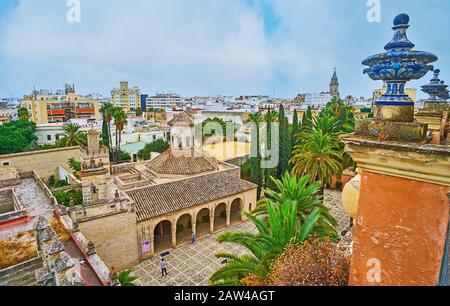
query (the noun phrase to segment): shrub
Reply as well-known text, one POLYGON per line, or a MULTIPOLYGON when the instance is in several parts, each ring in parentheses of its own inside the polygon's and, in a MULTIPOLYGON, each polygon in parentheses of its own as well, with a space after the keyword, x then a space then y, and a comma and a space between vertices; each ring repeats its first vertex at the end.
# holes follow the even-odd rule
POLYGON ((53 175, 51 175, 48 180, 48 183, 50 187, 53 187, 55 185, 56 179, 55 181, 55 176, 53 175))
POLYGON ((149 160, 151 157, 151 153, 153 152, 157 153, 161 153, 169 149, 170 145, 168 142, 162 139, 159 139, 155 141, 146 145, 143 149, 138 152, 138 155, 139 159, 144 160, 149 160))
POLYGON ((53 185, 57 188, 67 186, 69 185, 67 181, 65 180, 56 180, 53 185))
POLYGON ((75 189, 65 192, 67 191, 57 191, 53 193, 59 204, 61 204, 68 207, 70 206, 71 202, 73 202, 73 205, 81 205, 83 201, 82 197, 82 193, 81 190, 75 189))
POLYGON ((271 267, 271 271, 268 279, 269 285, 282 286, 347 286, 349 278, 349 258, 344 251, 337 249, 336 245, 329 239, 317 239, 315 240, 308 240, 299 246, 295 245, 288 246, 283 254, 275 260, 271 267))

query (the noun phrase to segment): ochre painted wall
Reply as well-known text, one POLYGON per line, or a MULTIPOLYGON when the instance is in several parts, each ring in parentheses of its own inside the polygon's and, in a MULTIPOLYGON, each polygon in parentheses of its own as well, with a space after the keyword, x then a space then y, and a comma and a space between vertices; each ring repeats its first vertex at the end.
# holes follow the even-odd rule
POLYGON ((351 266, 350 285, 413 285, 436 285, 439 277, 449 217, 448 187, 390 176, 363 171, 362 175, 360 198, 357 222, 355 230, 355 241, 351 266), (368 266, 369 259, 378 259, 381 266, 381 282, 371 282, 368 278, 368 272, 374 272, 375 265, 368 266))
POLYGON ((0 155, 0 167, 4 163, 8 163, 13 167, 17 168, 18 172, 26 172, 34 170, 37 172, 40 177, 46 181, 52 175, 58 176, 58 166, 64 167, 67 170, 71 171, 67 165, 68 159, 73 158, 79 162, 80 151, 80 147, 67 147, 69 148, 64 148, 48 150, 36 151, 5 155, 0 155))

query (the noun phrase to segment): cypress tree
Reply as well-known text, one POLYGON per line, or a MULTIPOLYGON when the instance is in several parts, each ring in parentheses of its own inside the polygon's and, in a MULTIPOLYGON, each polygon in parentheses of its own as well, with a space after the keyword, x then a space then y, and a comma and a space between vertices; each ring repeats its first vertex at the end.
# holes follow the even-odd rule
POLYGON ((261 117, 256 113, 250 120, 254 122, 256 126, 256 141, 252 140, 252 152, 256 152, 256 157, 250 157, 251 175, 251 180, 253 183, 258 185, 257 192, 257 200, 260 200, 261 194, 263 184, 261 166, 261 162, 260 139, 260 132, 259 125, 261 117))
POLYGON ((109 129, 106 121, 104 117, 103 119, 102 130, 102 135, 101 133, 102 139, 102 144, 105 146, 110 147, 109 139, 109 129))
MULTIPOLYGON (((266 116, 266 128, 267 134, 266 138, 267 144, 266 143, 267 152, 271 152, 272 146, 272 122, 273 124, 272 117, 272 112, 269 110, 268 114, 266 116)), ((268 188, 272 188, 272 182, 270 178, 272 176, 276 176, 276 168, 265 168, 264 171, 264 185, 266 189, 268 188)), ((267 156, 266 159, 269 160, 274 156, 267 156)))
POLYGON ((291 155, 290 148, 290 144, 289 125, 288 121, 286 117, 283 105, 281 104, 279 112, 279 119, 278 117, 280 133, 279 140, 279 147, 280 159, 277 171, 277 178, 281 178, 288 169, 289 156, 291 155))
POLYGON ((296 137, 299 131, 299 123, 297 110, 294 110, 293 119, 293 123, 291 133, 291 146, 293 149, 296 143, 296 137))

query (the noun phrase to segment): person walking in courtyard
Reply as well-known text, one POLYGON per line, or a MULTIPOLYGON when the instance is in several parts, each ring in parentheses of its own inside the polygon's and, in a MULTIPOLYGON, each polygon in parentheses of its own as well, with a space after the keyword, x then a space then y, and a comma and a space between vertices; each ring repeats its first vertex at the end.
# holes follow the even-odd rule
POLYGON ((161 272, 163 277, 168 275, 167 270, 167 263, 164 258, 161 258, 160 262, 160 266, 161 272))
POLYGON ((191 235, 192 241, 192 245, 194 245, 196 241, 196 237, 195 233, 192 233, 192 237, 191 235))

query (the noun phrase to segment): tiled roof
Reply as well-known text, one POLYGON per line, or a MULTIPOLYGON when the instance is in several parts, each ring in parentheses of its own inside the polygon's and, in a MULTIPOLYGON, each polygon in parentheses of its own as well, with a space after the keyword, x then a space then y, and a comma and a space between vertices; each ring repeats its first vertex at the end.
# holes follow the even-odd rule
POLYGON ((173 126, 177 124, 184 125, 188 125, 192 127, 195 125, 193 118, 187 113, 185 112, 183 112, 175 116, 174 117, 174 118, 168 122, 168 123, 169 126, 173 126))
POLYGON ((212 171, 218 169, 218 161, 214 158, 203 152, 198 151, 194 149, 184 150, 176 150, 168 149, 156 158, 146 164, 149 169, 159 174, 174 175, 192 175, 212 171))
POLYGON ((128 194, 136 203, 136 212, 138 221, 142 221, 151 218, 174 212, 219 199, 256 188, 256 185, 226 172, 218 172, 218 173, 203 175, 169 183, 152 186, 137 190, 129 191, 128 194))

